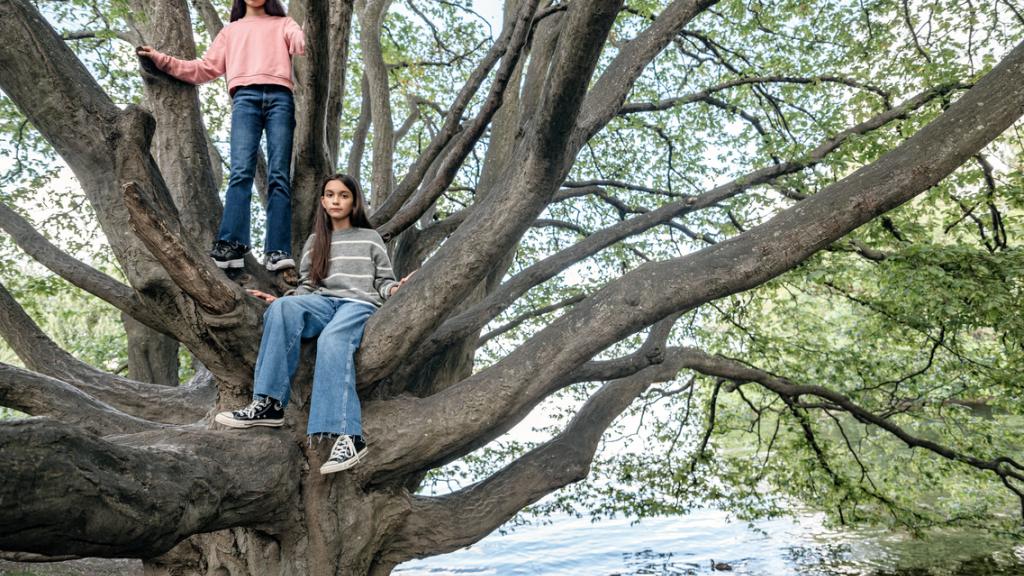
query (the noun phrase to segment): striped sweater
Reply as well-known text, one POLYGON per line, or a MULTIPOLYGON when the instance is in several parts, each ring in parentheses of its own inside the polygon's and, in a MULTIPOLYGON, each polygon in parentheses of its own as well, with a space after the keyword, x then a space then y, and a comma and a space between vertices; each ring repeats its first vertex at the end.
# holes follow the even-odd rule
POLYGON ((301 283, 292 293, 298 295, 311 293, 367 302, 379 307, 388 298, 390 288, 397 284, 383 240, 374 229, 352 228, 333 231, 327 276, 317 285, 310 284, 311 248, 316 234, 311 234, 303 247, 299 270, 301 283))

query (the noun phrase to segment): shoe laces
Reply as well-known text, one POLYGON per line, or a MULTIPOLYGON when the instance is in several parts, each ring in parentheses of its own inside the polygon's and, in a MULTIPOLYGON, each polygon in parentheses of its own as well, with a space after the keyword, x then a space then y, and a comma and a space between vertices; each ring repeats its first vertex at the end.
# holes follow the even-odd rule
POLYGON ((270 397, 261 397, 256 399, 255 399, 247 406, 238 412, 249 419, 255 417, 257 411, 261 410, 268 406, 271 401, 270 397))
POLYGON ((356 453, 354 443, 350 436, 340 436, 333 446, 328 460, 339 461, 343 461, 352 458, 356 453))

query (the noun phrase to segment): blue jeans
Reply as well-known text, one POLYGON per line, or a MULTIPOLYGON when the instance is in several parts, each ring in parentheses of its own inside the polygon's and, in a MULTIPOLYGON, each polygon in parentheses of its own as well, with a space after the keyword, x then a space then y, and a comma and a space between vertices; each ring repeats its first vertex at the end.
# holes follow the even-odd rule
POLYGON ((361 410, 356 388, 354 356, 362 338, 365 324, 377 308, 371 304, 314 294, 280 297, 265 311, 262 340, 255 370, 254 395, 264 395, 274 398, 286 406, 290 397, 291 381, 299 361, 301 339, 318 336, 311 403, 307 431, 308 436, 323 433, 332 434, 361 435, 361 410))
POLYGON ((291 198, 290 167, 295 123, 293 94, 283 86, 260 85, 240 87, 233 93, 230 146, 230 173, 224 211, 217 239, 251 246, 250 229, 250 205, 260 139, 265 128, 267 135, 267 163, 268 175, 267 226, 264 252, 281 251, 291 254, 291 198))

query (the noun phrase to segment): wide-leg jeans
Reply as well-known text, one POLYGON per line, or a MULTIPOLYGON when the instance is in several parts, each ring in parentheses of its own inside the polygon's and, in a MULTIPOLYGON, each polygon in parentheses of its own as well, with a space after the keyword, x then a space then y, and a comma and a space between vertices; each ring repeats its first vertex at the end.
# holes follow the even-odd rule
POLYGON ((298 364, 302 340, 318 336, 311 402, 307 434, 330 434, 361 435, 361 405, 357 394, 354 356, 361 342, 366 321, 378 309, 373 304, 315 294, 281 297, 274 301, 265 312, 263 332, 255 373, 254 394, 272 397, 287 407, 291 390, 291 381, 298 364))
POLYGON ((264 252, 281 251, 291 254, 291 160, 295 122, 294 100, 291 91, 281 85, 242 86, 233 93, 230 146, 230 172, 223 215, 217 239, 251 246, 251 198, 260 140, 265 129, 267 136, 267 222, 264 252))

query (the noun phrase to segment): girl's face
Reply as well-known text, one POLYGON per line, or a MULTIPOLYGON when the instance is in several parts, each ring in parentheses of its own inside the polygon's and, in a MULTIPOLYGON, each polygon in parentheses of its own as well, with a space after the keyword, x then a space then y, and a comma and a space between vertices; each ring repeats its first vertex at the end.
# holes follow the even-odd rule
POLYGON ((248 8, 253 9, 257 9, 262 10, 267 0, 244 0, 244 1, 248 8))
POLYGON ((345 184, 339 180, 329 180, 325 186, 323 194, 321 198, 321 204, 331 218, 332 225, 335 229, 342 228, 346 228, 351 226, 350 220, 354 207, 355 200, 353 192, 347 188, 345 184))

